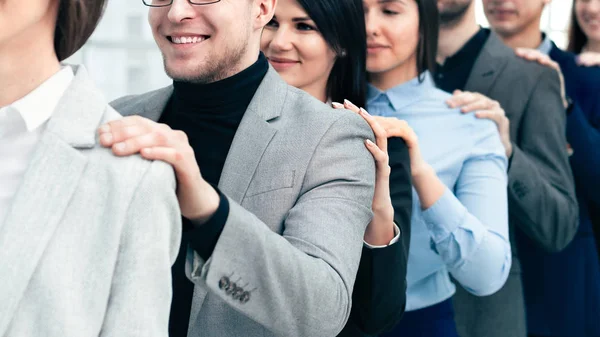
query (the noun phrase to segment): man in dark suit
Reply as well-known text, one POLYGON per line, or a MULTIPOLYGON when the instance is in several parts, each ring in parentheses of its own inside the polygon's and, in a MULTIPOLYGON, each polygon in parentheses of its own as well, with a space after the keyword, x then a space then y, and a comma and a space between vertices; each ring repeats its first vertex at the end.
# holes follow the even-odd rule
POLYGON ((463 112, 477 110, 477 117, 493 119, 497 124, 510 161, 508 191, 513 262, 508 281, 498 293, 487 297, 474 297, 458 286, 454 300, 457 326, 462 337, 522 337, 526 336, 525 312, 521 279, 521 266, 514 236, 516 229, 524 233, 538 245, 549 251, 560 251, 568 245, 576 233, 578 213, 573 180, 567 153, 567 144, 564 133, 566 114, 561 100, 559 78, 555 71, 543 66, 518 58, 511 49, 505 46, 497 35, 478 26, 475 17, 475 3, 471 0, 437 0, 442 22, 438 52, 439 67, 436 73, 436 81, 439 87, 450 92, 459 90, 449 104, 463 107, 463 112))
POLYGON ((516 233, 523 269, 523 277, 527 314, 527 325, 530 336, 559 337, 563 336, 584 337, 600 336, 600 269, 589 211, 591 203, 600 204, 600 155, 598 151, 600 144, 600 129, 598 124, 600 113, 600 68, 589 68, 577 66, 575 55, 561 50, 539 30, 542 12, 548 0, 506 1, 484 0, 485 13, 492 27, 509 47, 517 48, 517 53, 528 59, 552 66, 564 75, 565 104, 569 105, 567 121, 567 136, 572 152, 570 160, 576 183, 580 217, 579 229, 573 241, 561 253, 548 253, 536 247, 532 240, 520 232, 516 233))

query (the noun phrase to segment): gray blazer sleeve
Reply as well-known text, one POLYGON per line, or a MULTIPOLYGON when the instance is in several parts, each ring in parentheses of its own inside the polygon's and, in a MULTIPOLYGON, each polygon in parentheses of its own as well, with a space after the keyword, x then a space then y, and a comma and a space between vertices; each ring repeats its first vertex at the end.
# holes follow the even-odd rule
POLYGON ((230 214, 213 254, 206 263, 196 254, 189 250, 187 272, 192 281, 200 284, 205 282, 212 291, 229 305, 279 336, 335 336, 341 331, 350 314, 352 293, 362 249, 364 232, 372 216, 371 208, 375 179, 375 165, 372 157, 365 147, 364 139, 373 139, 372 132, 366 123, 356 115, 345 114, 326 131, 315 150, 303 180, 300 194, 295 205, 289 212, 285 221, 283 235, 273 232, 255 216, 230 199, 230 214), (218 288, 221 277, 230 275, 236 279, 238 284, 247 284, 244 288, 250 290, 250 300, 243 304, 218 288))
POLYGON ((518 145, 513 144, 513 154, 509 171, 509 209, 512 219, 516 219, 519 228, 547 251, 556 252, 565 248, 573 238, 578 228, 578 207, 575 194, 573 177, 567 155, 566 126, 566 114, 562 104, 558 77, 555 71, 548 69, 540 77, 529 101, 521 125, 518 145))
POLYGON ((153 162, 138 186, 128 208, 127 216, 121 237, 118 257, 113 276, 109 301, 101 333, 101 337, 116 336, 149 336, 168 336, 168 323, 172 292, 170 272, 178 252, 181 234, 181 217, 175 191, 175 181, 172 168, 163 162, 153 162))

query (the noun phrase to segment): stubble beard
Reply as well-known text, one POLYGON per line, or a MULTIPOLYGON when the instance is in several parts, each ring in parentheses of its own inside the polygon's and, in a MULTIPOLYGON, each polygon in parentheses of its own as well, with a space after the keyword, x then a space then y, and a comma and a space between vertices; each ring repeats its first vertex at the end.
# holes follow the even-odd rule
POLYGON ((457 26, 461 22, 468 10, 472 3, 472 0, 460 0, 456 1, 453 1, 450 6, 444 8, 444 11, 440 11, 440 26, 443 28, 451 28, 457 26))
POLYGON ((212 55, 208 55, 205 60, 196 64, 195 68, 187 74, 181 74, 169 68, 167 59, 163 52, 163 65, 168 76, 175 81, 192 83, 197 84, 204 84, 216 82, 232 76, 243 70, 239 67, 248 49, 249 33, 248 36, 241 36, 235 44, 230 44, 224 52, 213 52, 212 55))

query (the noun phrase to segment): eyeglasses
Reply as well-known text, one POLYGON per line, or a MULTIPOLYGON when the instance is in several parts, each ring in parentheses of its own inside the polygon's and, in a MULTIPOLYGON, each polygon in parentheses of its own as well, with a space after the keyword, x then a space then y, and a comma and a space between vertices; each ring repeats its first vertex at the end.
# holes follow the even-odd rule
MULTIPOLYGON (((172 4, 174 0, 142 0, 143 4, 149 7, 166 7, 172 5, 172 4)), ((187 0, 190 4, 195 5, 207 5, 216 3, 222 1, 220 0, 187 0)))

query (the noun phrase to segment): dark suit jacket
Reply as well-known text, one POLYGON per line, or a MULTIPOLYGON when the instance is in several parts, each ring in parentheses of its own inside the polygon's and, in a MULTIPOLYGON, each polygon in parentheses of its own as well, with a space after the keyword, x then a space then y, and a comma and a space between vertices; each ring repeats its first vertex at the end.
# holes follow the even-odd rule
POLYGON ((550 54, 551 58, 559 63, 563 72, 568 96, 572 99, 574 104, 567 120, 567 138, 574 151, 570 159, 575 179, 580 211, 580 226, 575 238, 564 251, 557 253, 547 253, 535 246, 531 239, 517 232, 517 238, 523 270, 523 282, 526 303, 528 332, 540 336, 554 336, 587 337, 600 336, 600 269, 589 211, 589 204, 600 200, 600 129, 597 123, 600 119, 600 68, 588 68, 576 66, 575 55, 563 51, 554 46, 550 54))
POLYGON ((394 219, 401 232, 400 241, 385 248, 363 248, 361 260, 353 293, 353 304, 349 321, 338 337, 355 337, 367 335, 377 335, 393 328, 403 315, 406 303, 406 276, 411 227, 412 199, 412 188, 409 156, 407 147, 401 138, 389 138, 388 149, 391 169, 390 184, 390 190, 392 202, 394 209, 394 219))
POLYGON ((513 51, 502 43, 498 36, 492 33, 474 65, 465 89, 469 91, 479 92, 500 102, 511 122, 510 135, 513 145, 513 153, 510 164, 508 188, 511 240, 513 255, 511 272, 505 286, 496 294, 486 297, 475 297, 458 286, 454 300, 457 326, 461 337, 526 337, 525 313, 521 277, 521 266, 514 238, 515 231, 520 231, 532 239, 535 245, 548 251, 559 251, 565 248, 574 237, 578 226, 578 209, 571 170, 569 165, 565 132, 566 114, 562 104, 559 80, 556 71, 532 62, 526 61, 516 56, 513 51))

